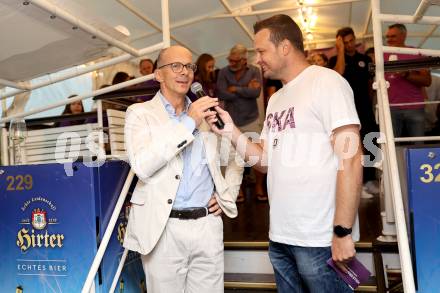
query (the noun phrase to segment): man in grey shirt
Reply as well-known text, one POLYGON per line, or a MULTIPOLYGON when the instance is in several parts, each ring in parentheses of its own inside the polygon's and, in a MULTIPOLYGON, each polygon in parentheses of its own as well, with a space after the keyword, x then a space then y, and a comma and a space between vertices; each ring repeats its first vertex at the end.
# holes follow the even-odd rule
MULTIPOLYGON (((250 132, 255 133, 259 136, 261 129, 259 123, 259 113, 257 103, 257 99, 260 95, 262 80, 260 71, 257 67, 247 64, 247 48, 240 43, 231 48, 228 58, 229 65, 223 68, 219 72, 217 82, 217 88, 218 98, 223 101, 225 110, 228 111, 236 126, 244 133, 250 132)), ((264 175, 255 170, 255 192, 257 199, 263 201, 267 200, 267 193, 263 187, 264 175)), ((241 189, 237 200, 237 202, 244 201, 243 189, 241 189)))
MULTIPOLYGON (((230 114, 237 126, 243 127, 254 122, 258 119, 258 115, 257 98, 259 97, 261 89, 261 74, 257 67, 247 64, 247 48, 242 45, 238 44, 231 49, 228 57, 229 65, 221 69, 218 76, 217 85, 219 99, 224 101, 225 108, 230 114)), ((246 129, 246 130, 254 131, 259 133, 259 129, 246 129)))

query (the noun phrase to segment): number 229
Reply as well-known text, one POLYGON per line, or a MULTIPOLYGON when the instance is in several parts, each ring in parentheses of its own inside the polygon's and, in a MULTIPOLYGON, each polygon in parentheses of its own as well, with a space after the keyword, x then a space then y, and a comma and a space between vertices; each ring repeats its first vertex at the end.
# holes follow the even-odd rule
POLYGON ((31 175, 18 175, 16 176, 7 176, 6 181, 7 179, 8 183, 7 190, 10 191, 16 191, 27 190, 31 190, 33 186, 33 179, 31 175))
MULTIPOLYGON (((433 169, 433 167, 429 164, 424 164, 420 166, 420 170, 424 170, 425 177, 420 177, 420 180, 424 183, 431 183, 432 181, 436 182, 440 182, 440 171, 434 178, 434 174, 432 173, 433 169)), ((440 168, 440 163, 437 163, 434 167, 435 170, 439 170, 440 168)))

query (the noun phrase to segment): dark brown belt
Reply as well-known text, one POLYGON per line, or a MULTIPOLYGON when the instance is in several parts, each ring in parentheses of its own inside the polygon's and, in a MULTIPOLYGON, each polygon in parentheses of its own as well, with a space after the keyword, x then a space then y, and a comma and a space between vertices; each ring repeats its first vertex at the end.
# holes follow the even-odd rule
POLYGON ((207 216, 209 213, 208 208, 202 207, 200 208, 191 208, 176 210, 171 210, 170 216, 171 218, 188 219, 196 219, 207 216))

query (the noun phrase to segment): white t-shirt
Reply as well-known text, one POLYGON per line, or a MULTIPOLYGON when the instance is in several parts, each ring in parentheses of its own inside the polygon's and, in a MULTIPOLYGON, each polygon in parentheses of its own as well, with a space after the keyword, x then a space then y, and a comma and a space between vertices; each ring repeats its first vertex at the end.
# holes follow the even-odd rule
MULTIPOLYGON (((295 78, 274 94, 269 101, 264 127, 260 137, 266 141, 268 153, 268 190, 270 205, 270 225, 269 238, 273 241, 286 244, 308 247, 323 247, 330 246, 333 233, 333 225, 335 206, 336 180, 338 163, 331 144, 331 135, 333 130, 344 125, 360 124, 354 103, 353 93, 347 81, 333 70, 316 66, 309 66, 295 78)), ((359 237, 357 219, 352 231, 353 238, 356 242, 359 237)))

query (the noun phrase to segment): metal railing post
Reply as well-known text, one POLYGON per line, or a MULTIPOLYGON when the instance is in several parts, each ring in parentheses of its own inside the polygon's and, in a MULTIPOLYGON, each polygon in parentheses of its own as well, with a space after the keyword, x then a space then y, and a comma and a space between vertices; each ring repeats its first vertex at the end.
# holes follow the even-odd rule
MULTIPOLYGON (((386 146, 386 152, 388 167, 384 172, 389 172, 389 170, 398 168, 391 117, 387 89, 384 72, 384 62, 382 36, 382 31, 380 15, 380 0, 372 0, 372 19, 374 40, 376 67, 376 78, 378 93, 378 101, 382 106, 378 109, 382 112, 380 116, 384 118, 386 146)), ((400 260, 402 272, 403 285, 405 293, 415 293, 415 286, 407 231, 404 207, 403 203, 399 176, 392 176, 389 174, 391 179, 392 193, 395 217, 400 260)))
POLYGON ((84 293, 89 293, 100 264, 104 255, 106 249, 115 226, 119 215, 124 203, 126 196, 131 184, 134 177, 134 173, 131 169, 128 174, 125 182, 116 204, 114 210, 110 219, 108 225, 102 238, 96 255, 93 261, 81 292, 84 293))

